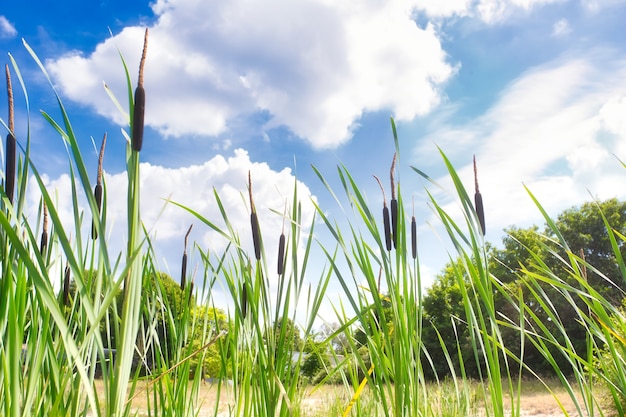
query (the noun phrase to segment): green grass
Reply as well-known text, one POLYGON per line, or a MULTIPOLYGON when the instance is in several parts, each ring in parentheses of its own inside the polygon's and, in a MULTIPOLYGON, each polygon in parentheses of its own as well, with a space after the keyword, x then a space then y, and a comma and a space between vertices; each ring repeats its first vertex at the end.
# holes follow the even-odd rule
MULTIPOLYGON (((532 253, 533 265, 521 265, 520 286, 515 292, 490 273, 487 247, 473 202, 457 172, 442 150, 441 159, 452 181, 461 217, 452 217, 427 189, 428 201, 456 251, 450 255, 465 310, 455 321, 470 326, 469 341, 441 342, 451 376, 437 374, 430 353, 421 339, 424 330, 423 291, 418 253, 413 256, 412 227, 404 197, 405 188, 393 178, 395 156, 391 171, 391 208, 398 210, 391 231, 395 246, 389 250, 380 208, 370 203, 356 180, 343 165, 336 169, 341 189, 335 190, 322 172, 313 170, 339 205, 349 203, 348 223, 331 218, 321 206, 311 224, 302 224, 302 201, 295 181, 285 209, 254 215, 283 217, 285 230, 259 230, 257 253, 247 254, 216 190, 212 196, 222 218, 210 220, 192 208, 171 201, 228 242, 222 253, 210 253, 195 245, 189 253, 200 261, 198 273, 184 277, 195 284, 182 289, 159 273, 151 235, 143 228, 140 212, 140 152, 128 143, 126 157, 128 238, 123 253, 112 254, 107 239, 107 196, 110 191, 104 181, 102 208, 93 196, 95 167, 87 167, 61 98, 57 94, 58 118, 43 110, 40 115, 58 133, 67 150, 68 173, 72 184, 73 224, 64 228, 53 190, 47 190, 37 167, 32 163, 29 132, 19 143, 15 200, 11 203, 3 191, 0 212, 0 335, 0 402, 3 415, 134 416, 133 398, 146 396, 145 414, 152 416, 197 416, 205 371, 217 379, 218 398, 225 392, 231 416, 305 416, 308 387, 300 372, 304 356, 292 356, 300 350, 287 323, 295 323, 303 340, 313 337, 330 280, 336 280, 344 290, 340 304, 334 307, 339 328, 316 348, 335 357, 338 366, 327 366, 328 379, 340 381, 339 395, 329 399, 319 415, 394 416, 519 415, 529 376, 547 391, 554 389, 553 383, 543 383, 507 343, 502 331, 513 332, 533 344, 553 367, 559 387, 568 395, 580 414, 608 415, 608 409, 624 414, 626 391, 626 314, 586 283, 586 270, 602 274, 570 248, 531 190, 527 191, 557 238, 548 249, 560 261, 560 270, 552 270, 541 256, 532 253), (589 355, 582 357, 576 352, 552 303, 554 294, 573 306, 588 333, 589 355), (218 280, 224 283, 233 307, 222 316, 216 313, 210 293, 218 280), (274 269, 276 249, 263 247, 263 236, 284 234, 283 270, 274 269), (38 219, 26 217, 27 186, 36 187, 41 194, 38 219), (557 327, 555 334, 525 301, 530 293, 557 327), (326 266, 318 276, 311 276, 309 265, 318 247, 326 266), (495 297, 504 297, 516 317, 504 317, 496 308, 495 297), (39 241, 43 232, 44 204, 49 216, 48 244, 42 252, 39 241), (481 363, 477 381, 468 378, 466 364, 481 363), (344 334, 347 344, 341 352, 332 349, 332 340, 344 334), (326 228, 333 241, 316 241, 316 228, 326 228), (58 288, 68 271, 73 287, 58 288), (463 356, 461 343, 471 346, 471 357, 463 356), (297 306, 306 306, 304 317, 297 315, 297 306), (91 239, 92 222, 98 237, 91 239), (88 205, 83 209, 78 202, 84 198, 88 205), (563 359, 571 370, 560 369, 563 359)), ((613 230, 607 220, 605 228, 625 279, 626 267, 619 251, 626 241, 623 231, 613 230)), ((129 114, 134 115, 133 79, 121 58, 127 81, 129 114)), ((30 121, 27 89, 16 62, 11 58, 13 74, 19 79, 30 121)), ((401 152, 393 119, 391 123, 399 163, 401 152)), ((249 186, 250 214, 254 213, 252 177, 249 186)), ((46 70, 32 50, 25 45, 47 78, 46 70)), ((224 404, 217 402, 212 406, 215 416, 224 404)), ((128 131, 133 132, 135 120, 128 118, 128 131)), ((415 168, 415 176, 430 177, 415 168)))

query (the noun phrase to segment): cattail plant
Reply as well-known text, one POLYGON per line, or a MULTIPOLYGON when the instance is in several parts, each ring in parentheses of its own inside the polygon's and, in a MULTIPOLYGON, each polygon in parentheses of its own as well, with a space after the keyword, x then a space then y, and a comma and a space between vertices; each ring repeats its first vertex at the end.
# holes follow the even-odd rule
MULTIPOLYGON (((102 195, 103 189, 102 185, 103 167, 103 159, 105 146, 106 144, 107 134, 105 133, 103 137, 102 143, 99 154, 96 184, 94 191, 94 196, 99 216, 102 204, 102 195)), ((95 220, 92 223, 92 239, 96 240, 98 236, 97 226, 95 220)))
POLYGON ((486 231, 485 224, 485 220, 483 204, 482 197, 479 188, 477 176, 477 167, 475 155, 473 159, 473 164, 475 184, 475 197, 474 195, 476 213, 480 224, 482 235, 484 236, 486 231))
POLYGON ((390 170, 391 196, 390 206, 391 216, 391 223, 393 243, 395 249, 397 249, 398 241, 398 203, 396 198, 395 183, 395 179, 394 174, 397 156, 397 153, 394 154, 390 170))
POLYGON ((181 269, 181 273, 180 286, 183 291, 185 288, 186 282, 187 260, 187 253, 188 239, 192 229, 193 225, 192 223, 189 228, 185 236, 184 241, 184 251, 182 259, 181 269))
POLYGON ((6 64, 6 76, 8 100, 8 124, 9 132, 6 139, 6 148, 5 185, 5 192, 8 198, 9 202, 13 203, 15 185, 16 167, 16 139, 14 135, 14 105, 9 66, 6 64))
POLYGON ((145 61, 147 52, 148 36, 148 28, 145 32, 143 50, 139 69, 138 84, 135 90, 134 99, 134 107, 132 125, 132 149, 136 152, 140 152, 142 148, 144 124, 145 104, 145 91, 143 84, 144 79, 143 76, 145 61))
POLYGON ((45 202, 43 202, 43 222, 42 233, 40 243, 40 253, 43 257, 44 256, 47 249, 48 241, 48 211, 47 206, 45 202))
POLYGON ((391 233, 390 218, 389 209, 387 206, 385 194, 384 189, 381 182, 378 177, 374 175, 374 177, 378 183, 381 189, 383 196, 383 221, 385 238, 386 248, 387 251, 391 251, 392 245, 391 241, 392 241, 391 233))
POLYGON ((252 187, 251 174, 249 170, 248 180, 249 190, 249 197, 251 212, 251 225, 255 257, 258 262, 261 258, 261 243, 259 226, 257 213, 255 207, 253 199, 252 191, 252 187))
POLYGON ((286 212, 286 202, 285 207, 283 218, 283 222, 282 227, 281 234, 279 238, 278 256, 277 265, 277 272, 279 276, 283 274, 284 270, 284 263, 285 257, 284 259, 285 247, 285 237, 284 228, 286 212))

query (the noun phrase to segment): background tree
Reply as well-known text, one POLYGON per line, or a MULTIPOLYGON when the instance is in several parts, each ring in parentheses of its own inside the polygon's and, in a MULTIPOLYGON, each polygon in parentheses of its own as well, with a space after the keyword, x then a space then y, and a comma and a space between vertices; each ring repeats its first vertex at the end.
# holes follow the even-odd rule
POLYGON ((300 331, 296 324, 290 318, 280 318, 273 324, 273 330, 276 340, 280 340, 281 333, 284 332, 285 335, 283 339, 285 342, 282 348, 287 349, 292 352, 300 352, 303 348, 303 342, 301 338, 300 331))
MULTIPOLYGON (((493 275, 504 282, 513 282, 514 291, 521 291, 527 306, 541 319, 542 323, 563 341, 566 337, 556 330, 562 326, 575 351, 584 356, 587 352, 587 332, 578 319, 580 309, 585 307, 583 301, 574 297, 574 303, 551 285, 542 285, 540 289, 554 308, 560 321, 559 326, 549 318, 547 313, 530 293, 520 272, 520 264, 533 273, 541 270, 532 254, 539 257, 544 264, 557 276, 565 282, 577 286, 572 280, 568 262, 563 262, 569 258, 563 248, 556 244, 556 237, 552 229, 546 226, 541 234, 537 225, 527 229, 512 228, 507 230, 507 235, 503 240, 504 248, 495 251, 490 267, 493 275)), ((579 207, 573 207, 562 212, 555 221, 557 227, 572 252, 579 257, 581 252, 585 260, 594 267, 587 269, 587 280, 593 288, 617 306, 622 303, 626 277, 622 277, 602 216, 604 215, 613 229, 620 231, 626 230, 626 202, 621 202, 616 199, 610 199, 599 202, 588 202, 579 207), (597 274, 594 270, 601 271, 602 275, 597 274)), ((551 372, 553 368, 539 353, 535 346, 528 341, 525 345, 524 359, 538 372, 551 372)), ((500 311, 512 318, 520 315, 514 311, 507 312, 512 307, 500 296, 500 311)), ((558 353, 556 347, 552 349, 559 367, 565 370, 569 369, 564 355, 558 353)), ((509 343, 514 352, 519 353, 519 343, 509 343)), ((626 253, 626 247, 620 242, 620 251, 623 258, 626 253)))
MULTIPOLYGON (((192 311, 190 325, 192 332, 192 351, 195 352, 212 340, 223 330, 228 330, 230 325, 227 317, 224 311, 217 308, 205 306, 195 306, 192 311)), ((199 361, 202 361, 202 371, 205 378, 209 377, 214 378, 219 376, 222 369, 230 370, 232 367, 228 365, 229 358, 223 357, 220 348, 220 344, 216 342, 205 348, 190 360, 193 369, 199 361)))
MULTIPOLYGON (((531 292, 523 271, 544 273, 545 266, 564 282, 574 285, 566 262, 568 256, 557 243, 553 231, 548 227, 533 226, 525 229, 514 227, 507 229, 502 249, 488 248, 490 274, 502 285, 503 291, 495 295, 500 320, 519 321, 519 313, 516 306, 511 304, 507 297, 521 296, 527 307, 531 309, 548 329, 564 328, 568 338, 576 352, 584 357, 587 353, 587 332, 578 319, 578 313, 585 305, 579 300, 574 303, 553 286, 544 284, 532 289, 542 293, 556 312, 560 325, 555 324, 531 292), (543 267, 539 265, 537 259, 544 263, 543 267)), ((602 216, 606 217, 611 227, 622 234, 626 229, 626 203, 611 199, 600 202, 587 203, 564 211, 557 217, 556 225, 573 253, 577 255, 582 250, 584 258, 593 268, 588 269, 588 283, 617 306, 622 303, 626 280, 621 274, 602 216)), ((453 363, 458 364, 457 345, 465 361, 466 369, 472 374, 476 365, 466 362, 472 356, 466 343, 469 335, 464 318, 465 313, 458 280, 459 260, 448 264, 429 289, 423 301, 425 320, 423 342, 432 358, 435 370, 440 377, 449 372, 441 344, 445 345, 453 363)), ((536 371, 544 373, 551 372, 554 368, 527 339, 524 346, 524 362, 536 371)), ((513 353, 518 355, 522 352, 519 332, 502 325, 501 329, 504 342, 513 353)), ((567 372, 567 360, 554 348, 557 365, 567 372)), ((620 241, 619 251, 622 257, 626 257, 626 245, 620 241)))
POLYGON ((429 357, 423 357, 424 364, 430 363, 432 367, 424 366, 425 375, 430 378, 447 376, 451 374, 450 363, 455 366, 454 370, 457 374, 461 371, 459 366, 461 354, 465 365, 465 370, 471 376, 477 376, 477 370, 471 346, 469 331, 465 317, 465 310, 461 285, 467 286, 467 280, 460 284, 456 274, 463 269, 461 261, 449 262, 442 272, 436 278, 423 300, 424 321, 422 341, 429 357))

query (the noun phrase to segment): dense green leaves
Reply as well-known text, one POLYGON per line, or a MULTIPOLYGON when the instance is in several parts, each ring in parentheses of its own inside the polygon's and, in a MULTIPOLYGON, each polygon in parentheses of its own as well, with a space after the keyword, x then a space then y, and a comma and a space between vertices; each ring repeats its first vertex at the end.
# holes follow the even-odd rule
MULTIPOLYGON (((489 255, 489 269, 493 278, 500 283, 502 290, 496 293, 496 304, 502 324, 519 321, 519 312, 512 300, 516 297, 522 299, 528 312, 532 312, 536 319, 544 323, 545 330, 555 335, 557 341, 571 344, 571 349, 584 358, 588 353, 588 329, 581 323, 580 312, 586 310, 584 300, 574 297, 548 282, 528 281, 528 273, 542 274, 549 270, 566 285, 576 288, 580 286, 572 272, 570 264, 563 261, 569 258, 566 250, 555 242, 555 231, 547 225, 542 231, 537 225, 524 229, 513 226, 507 229, 501 248, 488 247, 489 255)), ((601 202, 592 202, 566 210, 557 217, 555 224, 571 250, 589 265, 585 270, 589 285, 602 296, 617 306, 623 303, 625 283, 614 251, 609 238, 603 216, 615 230, 626 230, 626 203, 611 199, 601 202)), ((439 376, 451 371, 443 359, 446 354, 442 345, 447 347, 453 363, 458 363, 459 353, 469 359, 470 363, 465 362, 466 370, 475 375, 478 369, 471 367, 471 346, 467 345, 468 331, 463 303, 464 299, 456 277, 461 268, 460 259, 446 266, 429 290, 424 300, 424 317, 430 325, 425 326, 424 340, 439 376)), ((528 339, 522 341, 518 329, 503 327, 503 338, 512 355, 519 357, 523 356, 525 364, 538 373, 554 373, 554 364, 547 360, 543 352, 528 339)), ((561 347, 552 346, 556 363, 564 372, 572 372, 568 358, 555 354, 561 347)), ((623 241, 617 244, 624 258, 626 246, 623 241)))

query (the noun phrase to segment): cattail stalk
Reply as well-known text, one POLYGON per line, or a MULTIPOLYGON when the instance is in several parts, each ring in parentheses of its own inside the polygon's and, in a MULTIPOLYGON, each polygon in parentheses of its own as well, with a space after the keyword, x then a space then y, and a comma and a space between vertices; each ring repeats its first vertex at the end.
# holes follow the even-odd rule
POLYGON ((8 100, 8 124, 9 132, 6 138, 5 185, 5 192, 11 205, 13 202, 15 186, 16 168, 16 139, 14 133, 14 104, 10 73, 8 64, 6 66, 6 76, 8 100))
POLYGON ((390 171, 391 195, 390 207, 391 215, 391 224, 393 243, 394 248, 397 249, 398 243, 398 205, 396 197, 394 172, 395 168, 397 155, 395 152, 394 154, 390 171))
POLYGON ((252 192, 252 187, 251 174, 249 170, 248 180, 249 190, 249 198, 251 210, 251 225, 255 257, 258 262, 261 258, 261 243, 259 225, 258 218, 253 199, 252 192))
POLYGON ((144 125, 145 103, 145 90, 143 86, 144 76, 144 67, 146 58, 148 42, 148 29, 146 29, 145 33, 143 49, 139 69, 138 84, 135 90, 134 99, 134 106, 132 126, 132 149, 136 152, 140 152, 142 148, 144 125))
POLYGON ((188 238, 191 232, 193 225, 192 223, 189 228, 185 236, 184 241, 184 251, 182 259, 181 270, 181 275, 180 286, 183 291, 185 288, 186 282, 187 260, 187 254, 188 238))
POLYGON ((386 249, 387 251, 391 251, 392 245, 391 240, 392 242, 391 234, 390 217, 389 210, 387 206, 385 192, 381 182, 378 177, 374 175, 374 177, 378 183, 381 189, 383 196, 383 220, 384 230, 386 249))
POLYGON ((475 185, 475 197, 474 195, 475 203, 475 208, 478 219, 480 224, 482 235, 484 236, 486 232, 484 210, 482 196, 479 190, 477 175, 477 168, 475 155, 474 154, 473 162, 475 185))
POLYGON ((48 241, 48 211, 47 206, 45 202, 43 202, 43 222, 42 233, 40 243, 40 253, 43 257, 44 256, 47 249, 48 241))
MULTIPOLYGON (((103 166, 103 159, 107 136, 106 132, 103 137, 102 143, 99 154, 96 184, 94 191, 94 197, 96 202, 97 210, 97 215, 99 216, 101 212, 102 200, 103 186, 102 188, 103 166)), ((96 240, 98 236, 97 226, 95 221, 92 221, 92 240, 96 240)))

